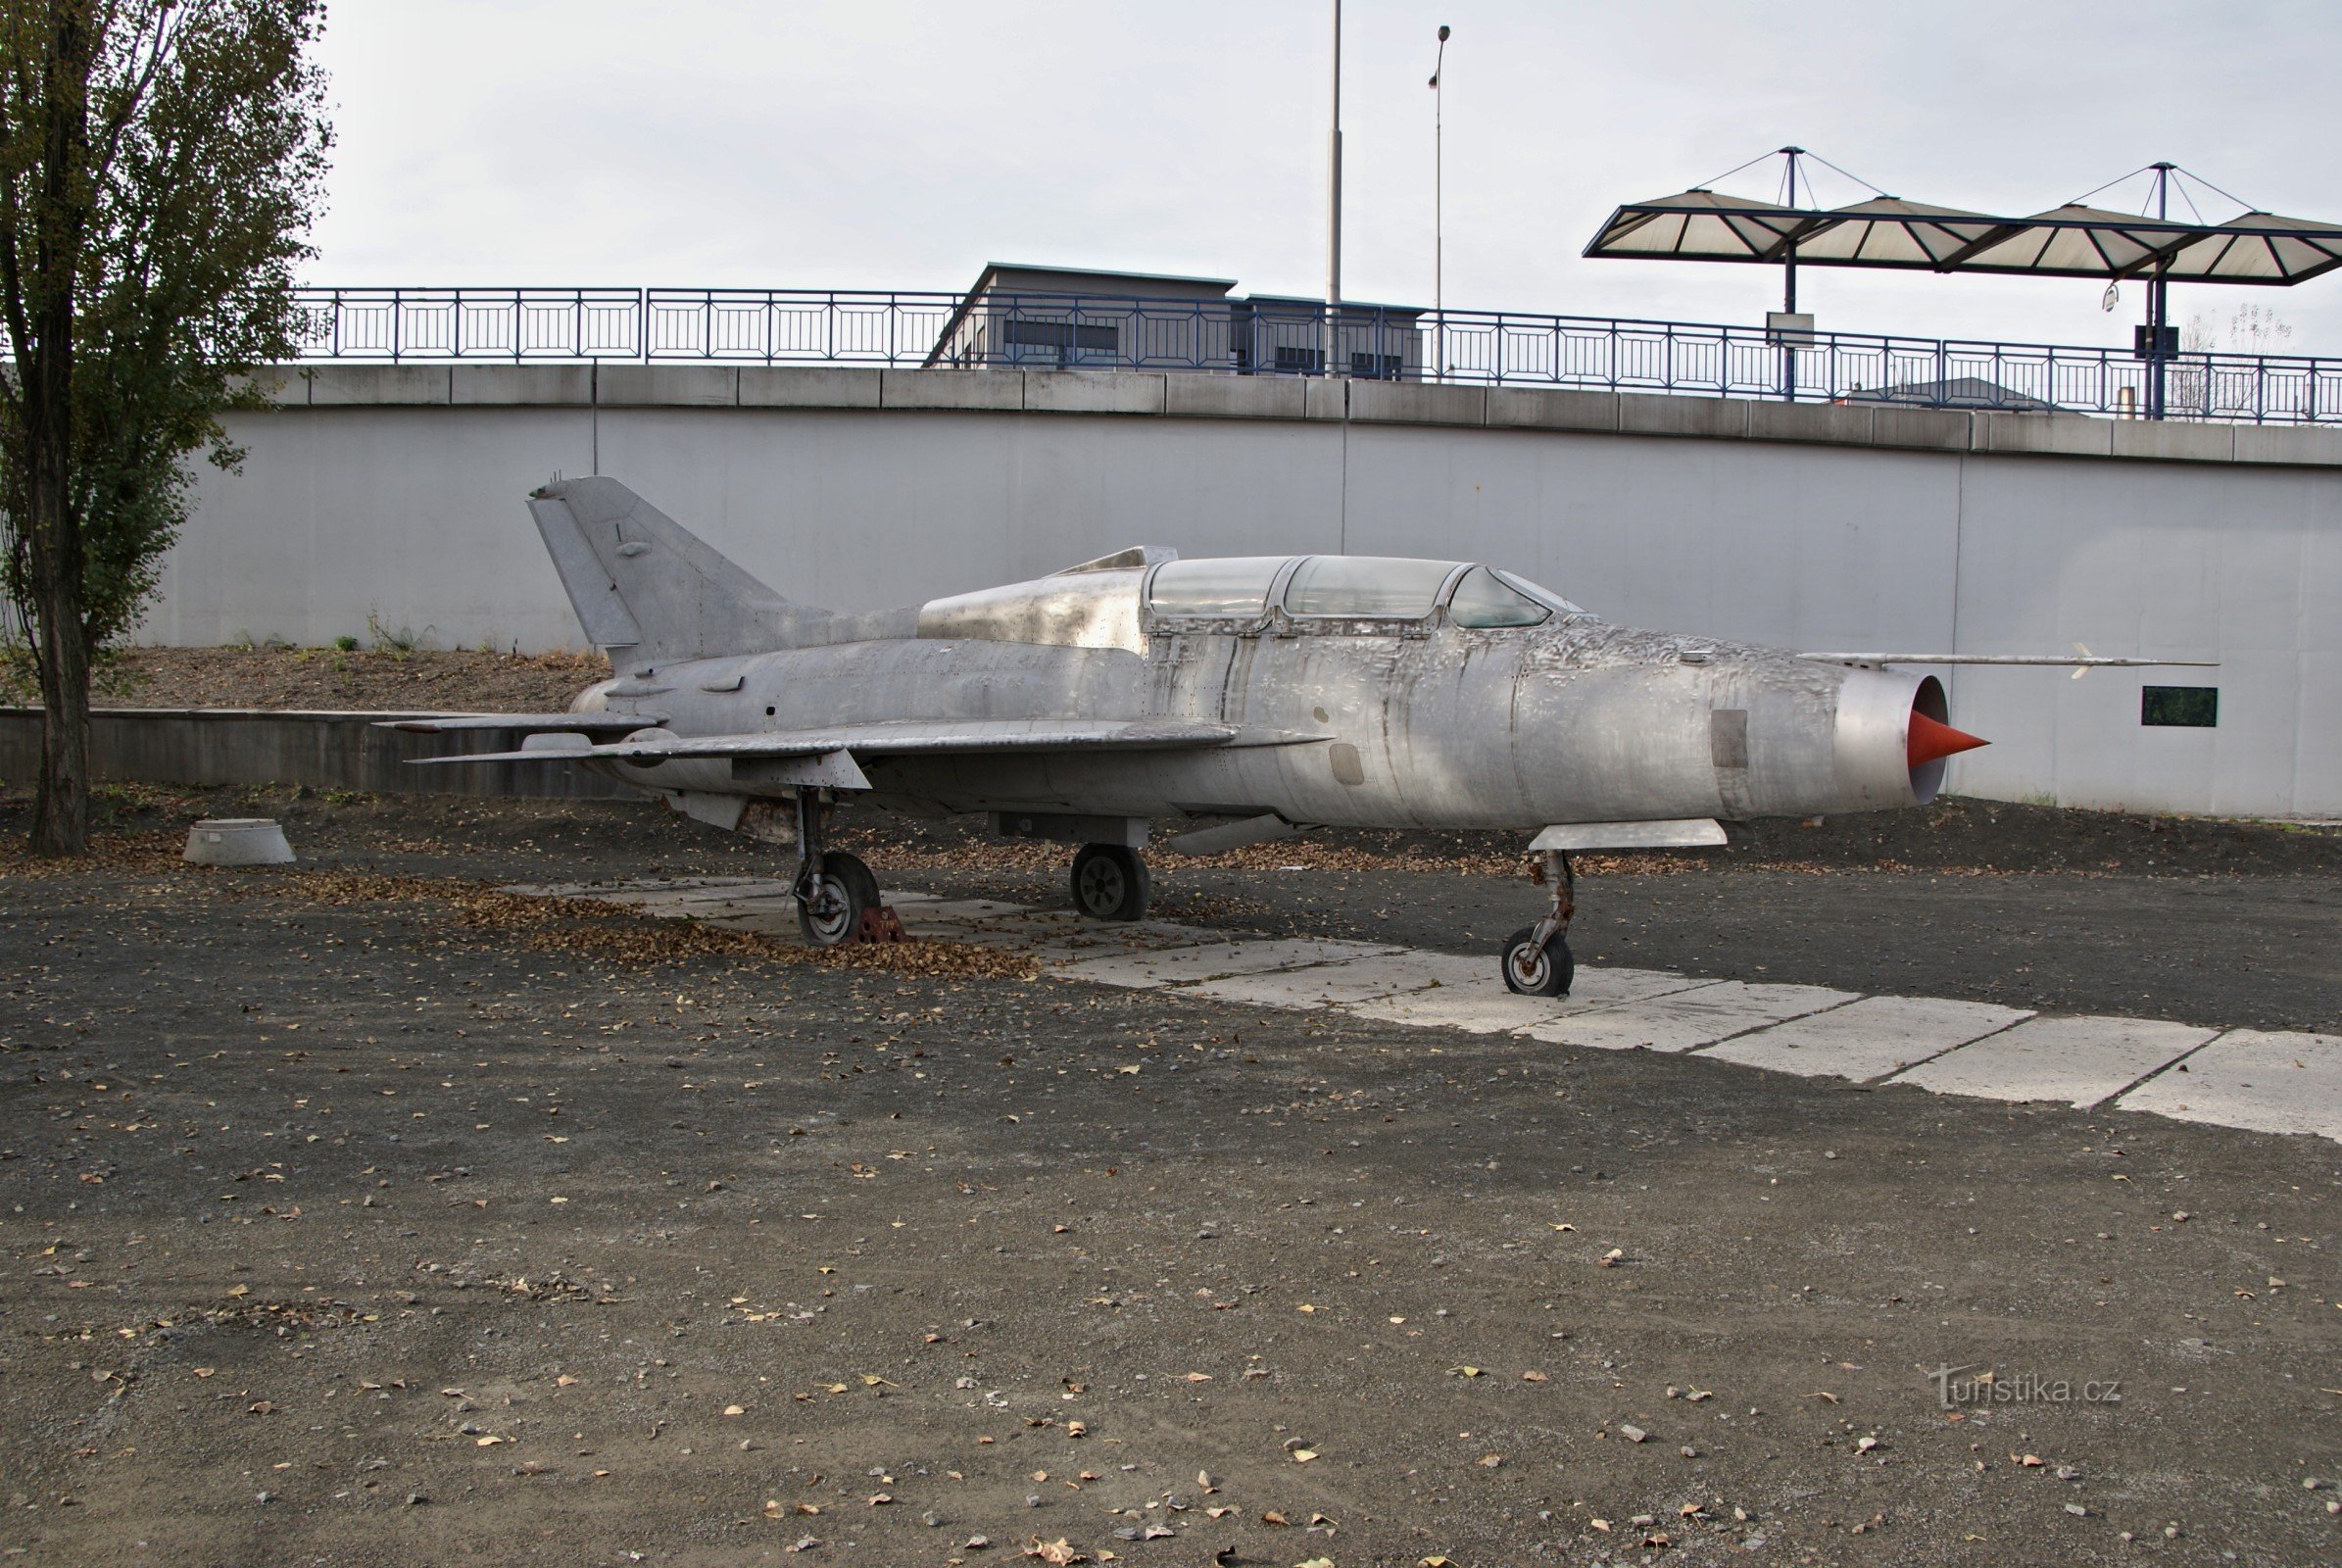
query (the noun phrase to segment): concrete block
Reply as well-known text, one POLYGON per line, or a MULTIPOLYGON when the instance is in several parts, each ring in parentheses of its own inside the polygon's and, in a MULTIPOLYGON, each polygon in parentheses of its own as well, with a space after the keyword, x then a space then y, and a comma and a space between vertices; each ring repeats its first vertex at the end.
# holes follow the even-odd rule
POLYGON ((1167 375, 1165 413, 1175 416, 1206 417, 1298 419, 1304 417, 1307 382, 1294 376, 1220 374, 1196 372, 1167 375))
POLYGON ((1487 391, 1487 422, 1489 427, 1598 431, 1615 431, 1619 428, 1620 407, 1619 395, 1613 392, 1551 388, 1489 387, 1487 391))
POLYGON ((1487 958, 1426 952, 1407 952, 1387 957, 1371 957, 1209 981, 1193 987, 1186 993, 1241 1004, 1294 1008, 1341 1005, 1432 989, 1483 989, 1493 993, 1502 989, 1487 958))
POLYGON ((1871 445, 1874 440, 1874 410, 1867 405, 1851 405, 1771 402, 1748 402, 1748 435, 1754 439, 1781 440, 1848 445, 1871 445))
POLYGON ((739 368, 729 366, 653 364, 649 365, 606 365, 599 368, 597 401, 605 407, 734 407, 739 403, 739 368))
POLYGON ((190 828, 181 858, 192 864, 219 866, 275 865, 295 862, 296 858, 279 823, 271 818, 213 818, 196 821, 190 828))
POLYGON ((1160 415, 1166 411, 1165 373, 1124 370, 1028 370, 1024 371, 1024 407, 1028 412, 1160 415))
POLYGON ((1702 1054, 1805 1076, 1840 1076, 1859 1082, 1889 1073, 2000 1030, 2030 1016, 2025 1010, 1947 999, 1870 997, 1846 1005, 1729 1040, 1702 1054))
POLYGON ((1453 1029, 1476 1034, 1509 1033, 1548 1019, 1554 1004, 1547 1000, 1509 993, 1499 982, 1489 987, 1460 988, 1444 987, 1408 992, 1342 1006, 1342 1011, 1362 1017, 1413 1027, 1453 1029))
POLYGON ((2235 426, 2229 424, 2136 420, 2113 420, 2112 452, 2118 457, 2171 461, 2228 463, 2235 459, 2235 426))
POLYGON ((1873 409, 1873 441, 1877 446, 1961 452, 1970 451, 1973 437, 1971 413, 1958 410, 1880 406, 1873 409))
POLYGON ((840 409, 875 409, 880 407, 882 373, 878 368, 818 366, 758 367, 742 367, 739 372, 739 402, 742 407, 840 409))
POLYGON ((2238 1028, 2114 1102, 2120 1109, 2151 1111, 2180 1119, 2278 1133, 2310 1133, 2342 1140, 2342 1037, 2238 1028))
POLYGON ((1349 942, 1282 939, 1216 943, 1164 952, 1103 957, 1064 965, 1056 971, 1067 978, 1140 989, 1147 989, 1375 956, 1395 954, 1403 950, 1349 942))
POLYGON ((889 368, 881 373, 881 407, 889 409, 1019 411, 1023 408, 1024 384, 1022 373, 1015 370, 902 370, 889 368))
POLYGON ((2081 1108, 2092 1105, 2165 1067, 2214 1038, 2216 1030, 2164 1021, 2119 1017, 2038 1017, 1918 1065, 1890 1080, 1939 1092, 2017 1102, 2062 1102, 2081 1108))
POLYGON ((445 405, 451 401, 451 365, 366 366, 331 365, 317 367, 311 375, 309 403, 315 407, 353 406, 445 405))
POLYGON ((1625 433, 1738 438, 1747 436, 1750 405, 1746 400, 1732 399, 1622 393, 1619 397, 1619 429, 1625 433))
POLYGON ((1481 386, 1362 380, 1350 382, 1350 417, 1357 420, 1421 424, 1483 425, 1487 416, 1487 392, 1481 386))
POLYGON ((1349 416, 1351 381, 1344 377, 1317 377, 1304 380, 1304 416, 1313 419, 1346 419, 1349 416))
POLYGON ((451 367, 451 402, 460 405, 521 406, 587 406, 595 400, 594 367, 586 365, 461 365, 451 367))
POLYGON ((2318 466, 2342 466, 2342 429, 2296 426, 2240 424, 2234 427, 2235 459, 2238 463, 2297 465, 2318 466))
POLYGON ((1856 994, 1813 986, 1722 982, 1565 1017, 1521 1031, 1530 1038, 1585 1048, 1624 1050, 1648 1049, 1671 1053, 1687 1051, 1748 1031, 1856 1001, 1856 994))
POLYGON ((2095 456, 2112 456, 2113 432, 2119 421, 2076 415, 2056 415, 1979 410, 1972 415, 1972 450, 1980 453, 2095 456))

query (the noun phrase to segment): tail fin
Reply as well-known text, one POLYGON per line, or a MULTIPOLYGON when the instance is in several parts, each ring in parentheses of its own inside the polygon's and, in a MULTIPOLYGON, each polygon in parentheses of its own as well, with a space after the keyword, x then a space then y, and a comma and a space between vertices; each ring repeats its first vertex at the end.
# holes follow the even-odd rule
POLYGON ((613 665, 653 664, 702 657, 765 651, 828 640, 828 613, 791 603, 614 479, 597 476, 554 482, 531 494, 529 508, 587 636, 612 656, 613 665))

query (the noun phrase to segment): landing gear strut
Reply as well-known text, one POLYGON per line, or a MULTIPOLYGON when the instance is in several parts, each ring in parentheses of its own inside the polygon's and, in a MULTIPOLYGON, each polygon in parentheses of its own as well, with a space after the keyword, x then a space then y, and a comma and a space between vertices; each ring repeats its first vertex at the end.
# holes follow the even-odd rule
POLYGON ((1090 843, 1083 846, 1074 858, 1072 873, 1072 890, 1077 909, 1093 918, 1132 922, 1144 917, 1150 900, 1151 878, 1140 853, 1123 845, 1090 843))
POLYGON ((1518 929, 1504 944, 1500 962, 1506 988, 1517 994, 1552 997, 1567 996, 1574 978, 1574 957, 1566 941, 1566 931, 1574 912, 1574 875, 1566 852, 1546 851, 1537 879, 1550 885, 1552 901, 1548 913, 1533 925, 1518 929))
POLYGON ((865 913, 881 908, 881 895, 874 875, 860 858, 845 852, 823 852, 821 844, 828 807, 815 790, 804 789, 797 796, 797 818, 800 864, 793 886, 803 934, 814 947, 827 948, 854 941, 862 934, 865 913))

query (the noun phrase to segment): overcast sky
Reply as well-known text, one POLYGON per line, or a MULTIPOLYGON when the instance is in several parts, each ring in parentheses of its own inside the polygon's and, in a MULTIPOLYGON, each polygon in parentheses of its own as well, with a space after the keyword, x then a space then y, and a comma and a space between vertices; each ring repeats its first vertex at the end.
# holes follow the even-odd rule
MULTIPOLYGON (((335 0, 325 47, 340 146, 311 279, 318 283, 689 285, 957 289, 989 259, 1226 276, 1261 293, 1323 291, 1329 0, 335 0)), ((1433 60, 1437 25, 1447 23, 1445 296, 1450 307, 1753 323, 1781 302, 1779 270, 1581 259, 1611 207, 1687 188, 1782 143, 1797 142, 1896 196, 1991 212, 2037 212, 2166 158, 2265 210, 2342 221, 2334 134, 2342 125, 2342 5, 2326 0, 2128 3, 1853 0, 1349 0, 1344 27, 1345 294, 1355 299, 1430 304, 1433 286, 1433 60)), ((2111 317, 2088 280, 1954 279, 1805 269, 1799 301, 1826 328, 2126 345, 2144 291, 2133 284, 2111 317)), ((2342 272, 2295 289, 2175 290, 2179 318, 2267 304, 2294 328, 2287 351, 2342 353, 2342 272)), ((1773 199, 1778 159, 1719 187, 1773 199)), ((1817 195, 1830 206, 1866 193, 1821 170, 1817 195)), ((2137 211, 2143 176, 2095 199, 2137 211)))

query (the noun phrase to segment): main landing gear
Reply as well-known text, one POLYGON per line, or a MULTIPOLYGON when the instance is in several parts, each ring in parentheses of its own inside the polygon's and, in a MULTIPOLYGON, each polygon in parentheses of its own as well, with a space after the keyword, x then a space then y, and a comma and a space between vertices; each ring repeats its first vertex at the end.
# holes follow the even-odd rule
POLYGON ((1073 862, 1071 881, 1075 906, 1086 915, 1102 920, 1135 921, 1145 917, 1151 896, 1151 877, 1140 853, 1123 845, 1091 843, 1080 848, 1073 862))
POLYGON ((863 861, 852 854, 820 848, 828 806, 810 789, 799 792, 797 806, 800 864, 792 890, 798 902, 801 930, 808 942, 819 949, 838 946, 865 937, 866 915, 888 916, 875 876, 863 861))
POLYGON ((1566 941, 1566 931, 1574 912, 1574 876, 1566 852, 1545 851, 1536 878, 1551 887, 1552 906, 1547 914, 1533 925, 1519 929, 1502 945, 1501 969, 1506 988, 1516 994, 1551 997, 1567 996, 1574 978, 1574 957, 1566 941))

